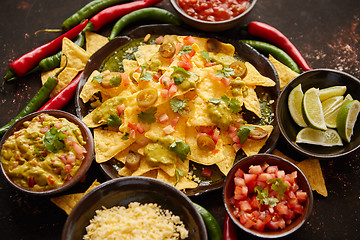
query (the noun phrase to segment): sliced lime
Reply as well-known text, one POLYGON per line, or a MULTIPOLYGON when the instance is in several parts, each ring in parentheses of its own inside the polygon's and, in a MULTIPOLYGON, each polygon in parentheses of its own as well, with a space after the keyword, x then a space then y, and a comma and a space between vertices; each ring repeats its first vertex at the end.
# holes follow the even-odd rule
POLYGON ((319 89, 315 88, 309 88, 305 93, 302 100, 302 111, 304 119, 308 126, 309 126, 313 128, 321 130, 325 130, 327 129, 326 125, 322 108, 321 102, 319 98, 319 89))
POLYGON ((343 144, 340 136, 336 130, 332 129, 328 129, 324 131, 307 127, 305 128, 304 128, 300 131, 299 132, 296 137, 296 143, 303 143, 315 145, 325 146, 329 147, 334 146, 342 146, 343 144))
MULTIPOLYGON (((350 95, 347 95, 344 100, 335 104, 334 105, 331 109, 326 109, 328 110, 324 111, 324 117, 326 124, 327 127, 330 128, 336 128, 337 126, 337 116, 340 109, 344 104, 353 99, 352 98, 350 95)), ((323 103, 331 99, 332 98, 325 100, 323 103)))
POLYGON ((331 97, 337 96, 341 96, 344 95, 347 89, 346 86, 332 86, 334 87, 330 87, 319 90, 319 95, 320 101, 323 101, 331 97))
POLYGON ((291 91, 288 98, 288 106, 291 116, 296 123, 297 124, 301 127, 305 127, 307 126, 304 120, 302 113, 302 108, 301 110, 303 94, 301 86, 301 84, 300 84, 292 90, 291 91))
POLYGON ((335 96, 330 98, 329 98, 322 102, 322 106, 324 115, 325 115, 333 110, 337 105, 341 105, 342 101, 343 103, 344 97, 342 96, 335 96))
POLYGON ((353 100, 346 102, 340 109, 338 113, 336 121, 337 123, 337 129, 340 135, 345 141, 349 142, 351 141, 351 137, 353 133, 353 129, 359 113, 360 109, 360 102, 357 100, 353 100))

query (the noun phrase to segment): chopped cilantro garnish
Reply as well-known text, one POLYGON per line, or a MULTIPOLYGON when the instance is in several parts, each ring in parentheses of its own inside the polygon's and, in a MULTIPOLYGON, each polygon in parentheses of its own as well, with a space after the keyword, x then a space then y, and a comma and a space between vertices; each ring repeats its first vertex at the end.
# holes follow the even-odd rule
POLYGON ((230 110, 234 113, 238 113, 241 109, 239 100, 235 98, 231 98, 229 103, 228 106, 230 110))
POLYGON ((289 190, 289 188, 284 181, 280 178, 274 178, 270 179, 265 183, 270 184, 271 184, 271 189, 277 192, 277 194, 281 197, 283 197, 284 193, 288 190, 289 190))
POLYGON ((176 141, 172 143, 169 147, 170 150, 175 152, 179 158, 183 161, 186 160, 187 156, 190 152, 190 148, 188 144, 185 143, 181 140, 176 140, 176 141))
POLYGON ((157 108, 156 107, 152 107, 148 109, 139 113, 138 114, 138 120, 144 123, 146 123, 150 124, 156 122, 155 114, 157 110, 157 108))
POLYGON ((186 107, 186 103, 184 102, 188 99, 186 98, 183 99, 185 100, 178 99, 177 97, 173 97, 170 101, 169 103, 171 108, 174 112, 176 112, 180 114, 182 114, 185 107, 186 107))
POLYGON ((93 77, 92 81, 98 81, 96 82, 101 83, 102 79, 102 78, 104 75, 105 74, 102 73, 98 74, 99 75, 93 77))
POLYGON ((183 177, 184 176, 184 172, 176 168, 175 170, 176 182, 174 186, 176 186, 179 181, 180 177, 183 177))
POLYGON ((184 46, 183 46, 181 50, 180 49, 179 54, 180 56, 184 54, 190 53, 192 49, 193 49, 191 45, 186 45, 184 46))
POLYGON ((176 76, 175 75, 174 80, 175 84, 178 85, 179 85, 185 80, 184 77, 176 76))
POLYGON ((57 153, 57 152, 65 147, 65 145, 63 141, 62 140, 68 137, 68 136, 63 133, 62 132, 62 131, 54 127, 51 127, 49 131, 46 132, 43 138, 43 142, 45 146, 49 152, 53 152, 57 153))
POLYGON ((256 198, 260 201, 260 204, 265 205, 269 205, 270 207, 274 207, 280 201, 277 198, 273 197, 269 197, 269 192, 267 188, 263 188, 262 186, 256 186, 254 189, 254 190, 257 194, 256 198))
POLYGON ((216 77, 223 78, 227 78, 234 74, 234 70, 233 69, 228 67, 225 67, 221 70, 217 70, 216 75, 216 77))
POLYGON ((148 72, 145 70, 146 66, 142 66, 141 69, 141 73, 139 79, 145 81, 151 81, 153 78, 153 74, 148 72))
POLYGON ((124 137, 123 135, 122 140, 128 140, 129 138, 130 133, 129 132, 125 132, 124 137))
POLYGON ((192 74, 183 68, 175 66, 171 67, 174 69, 173 72, 173 74, 177 72, 181 73, 187 76, 189 76, 192 74))
POLYGON ((227 104, 229 104, 230 100, 230 98, 228 96, 224 95, 221 97, 221 100, 227 104))
POLYGON ((205 51, 202 51, 200 52, 203 58, 206 58, 204 59, 208 62, 211 61, 212 58, 210 57, 209 52, 205 51))
POLYGON ((243 144, 248 138, 250 131, 254 129, 254 127, 250 126, 243 126, 243 125, 239 127, 236 134, 239 138, 241 144, 243 144))
POLYGON ((122 119, 116 114, 112 114, 107 120, 107 125, 111 127, 119 127, 122 123, 122 119))

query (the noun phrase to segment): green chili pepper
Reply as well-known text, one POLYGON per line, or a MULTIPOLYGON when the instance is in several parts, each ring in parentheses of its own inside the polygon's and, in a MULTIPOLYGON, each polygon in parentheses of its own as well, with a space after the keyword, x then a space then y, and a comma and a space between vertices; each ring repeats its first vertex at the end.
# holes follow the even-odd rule
POLYGON ((97 13, 102 10, 108 7, 119 3, 126 2, 126 0, 93 0, 80 9, 75 13, 64 21, 62 24, 62 28, 63 30, 67 30, 78 24, 83 20, 89 18, 97 13))
POLYGON ((283 63, 283 64, 287 66, 294 71, 298 73, 300 73, 300 69, 296 63, 286 52, 279 48, 269 43, 264 42, 255 40, 239 40, 251 46, 261 52, 270 54, 276 59, 283 63))
POLYGON ((44 104, 49 97, 50 94, 57 84, 58 82, 57 76, 64 70, 67 64, 67 56, 66 58, 66 63, 64 67, 58 71, 55 75, 48 78, 48 79, 40 89, 30 101, 17 116, 13 119, 7 124, 0 128, 0 136, 1 136, 18 120, 26 115, 36 111, 44 104))
POLYGON ((203 219, 206 225, 206 226, 208 232, 208 236, 210 240, 221 240, 222 238, 222 232, 220 227, 218 223, 212 214, 207 210, 201 206, 195 203, 194 202, 195 207, 203 219))
POLYGON ((146 8, 134 11, 120 18, 115 24, 111 32, 109 39, 110 40, 114 39, 125 27, 132 23, 144 20, 153 20, 171 24, 179 26, 182 22, 179 17, 178 17, 172 13, 164 9, 149 7, 150 8, 146 8))

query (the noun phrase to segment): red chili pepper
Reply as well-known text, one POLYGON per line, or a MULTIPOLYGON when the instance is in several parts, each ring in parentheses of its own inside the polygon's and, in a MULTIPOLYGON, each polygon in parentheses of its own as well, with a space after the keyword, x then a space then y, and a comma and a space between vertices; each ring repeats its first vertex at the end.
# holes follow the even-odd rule
POLYGON ((46 104, 41 107, 38 111, 45 110, 59 110, 63 108, 72 98, 76 92, 77 86, 82 75, 82 71, 75 79, 57 94, 49 100, 46 104))
POLYGON ((236 229, 234 224, 230 218, 227 212, 225 214, 224 228, 223 231, 223 240, 237 240, 237 236, 236 229))
POLYGON ((247 29, 249 34, 262 38, 270 42, 283 50, 288 53, 293 60, 305 71, 312 70, 309 66, 306 61, 298 50, 285 35, 275 28, 265 23, 260 22, 256 21, 253 21, 248 24, 247 29))
POLYGON ((97 31, 105 25, 129 13, 139 9, 147 7, 152 6, 162 1, 163 0, 144 0, 142 1, 136 1, 132 2, 109 7, 101 11, 95 15, 90 19, 88 24, 84 31, 97 31))
POLYGON ((73 39, 84 29, 88 22, 86 19, 85 21, 57 38, 25 54, 14 61, 9 65, 10 69, 15 72, 16 75, 20 77, 23 76, 30 70, 34 67, 43 59, 47 57, 56 53, 61 47, 63 38, 68 37, 66 38, 73 39))

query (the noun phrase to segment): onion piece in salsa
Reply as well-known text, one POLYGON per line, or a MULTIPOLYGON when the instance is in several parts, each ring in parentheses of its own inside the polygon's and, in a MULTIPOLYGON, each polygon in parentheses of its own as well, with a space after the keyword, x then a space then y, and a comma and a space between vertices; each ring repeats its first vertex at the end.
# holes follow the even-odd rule
POLYGON ((178 0, 179 5, 184 11, 188 15, 197 19, 211 22, 228 20, 237 16, 244 12, 250 5, 250 0, 226 0, 228 1, 220 0, 178 0))
POLYGON ((306 192, 300 189, 297 183, 297 170, 286 174, 284 170, 279 170, 277 165, 269 166, 267 163, 262 165, 253 165, 249 167, 249 172, 244 172, 241 168, 237 169, 234 179, 235 188, 231 203, 234 207, 234 216, 247 228, 256 230, 262 232, 266 230, 275 231, 280 229, 284 229, 287 225, 290 225, 295 218, 303 213, 304 203, 308 197, 306 192))

